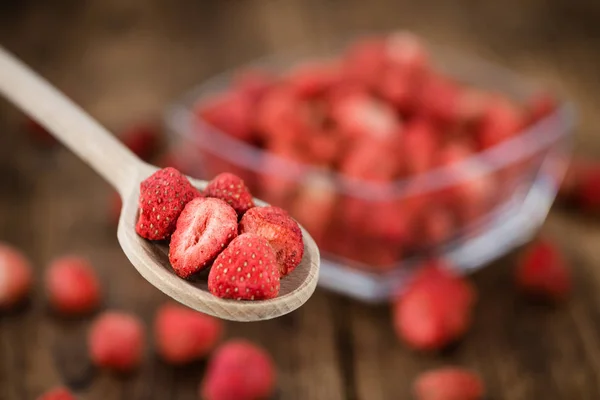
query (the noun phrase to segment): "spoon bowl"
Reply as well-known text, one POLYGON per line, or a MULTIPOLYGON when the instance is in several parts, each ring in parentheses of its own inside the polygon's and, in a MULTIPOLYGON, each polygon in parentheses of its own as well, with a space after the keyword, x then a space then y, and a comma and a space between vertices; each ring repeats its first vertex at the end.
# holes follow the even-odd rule
MULTIPOLYGON (((176 275, 170 265, 168 257, 169 248, 166 243, 149 241, 139 236, 134 229, 138 216, 139 185, 137 184, 123 204, 118 227, 117 236, 123 250, 134 266, 146 280, 169 296, 193 309, 224 319, 239 321, 253 321, 271 319, 288 313, 298 308, 305 303, 315 290, 318 278, 319 260, 319 251, 312 237, 302 228, 304 247, 304 254, 300 264, 288 275, 282 278, 279 295, 274 299, 259 301, 240 301, 218 298, 208 291, 206 276, 201 275, 194 281, 182 279, 176 275)), ((193 186, 201 190, 206 187, 207 182, 188 177, 193 186)), ((151 166, 145 166, 146 173, 140 174, 140 182, 158 169, 151 166)), ((263 206, 267 204, 255 198, 256 206, 263 206)))
MULTIPOLYGON (((288 275, 282 278, 279 295, 275 299, 256 301, 242 301, 223 299, 213 296, 208 290, 206 278, 194 281, 182 279, 175 274, 168 259, 168 245, 163 242, 151 242, 137 235, 135 227, 138 216, 139 187, 141 182, 159 169, 142 161, 80 108, 13 56, 0 47, 0 93, 36 120, 65 145, 107 180, 119 193, 123 202, 117 233, 119 242, 124 252, 135 268, 146 280, 169 296, 188 307, 219 318, 237 321, 254 321, 270 319, 289 313, 304 304, 314 292, 318 278, 320 259, 319 250, 310 235, 301 227, 304 244, 304 254, 300 264, 288 275)), ((189 178, 190 182, 199 189, 204 189, 208 182, 189 178)), ((265 206, 264 202, 256 200, 257 206, 265 206)))

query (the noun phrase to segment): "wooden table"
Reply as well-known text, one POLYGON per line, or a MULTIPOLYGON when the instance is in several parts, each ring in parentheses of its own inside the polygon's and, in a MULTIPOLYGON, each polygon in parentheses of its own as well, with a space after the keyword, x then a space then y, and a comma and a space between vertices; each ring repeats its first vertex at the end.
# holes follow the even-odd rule
MULTIPOLYGON (((362 30, 407 27, 422 32, 427 38, 459 47, 505 64, 557 88, 579 102, 582 123, 577 138, 583 153, 600 154, 600 140, 593 130, 600 121, 595 105, 600 101, 598 1, 578 4, 565 0, 546 2, 539 0, 494 2, 415 0, 341 0, 149 1, 95 0, 13 1, 0 4, 0 42, 42 73, 109 128, 116 131, 129 122, 162 112, 164 106, 187 88, 218 71, 266 53, 302 43, 318 44, 330 37, 362 30)), ((512 255, 474 276, 481 295, 474 326, 462 344, 440 356, 416 355, 400 343, 392 331, 388 306, 368 306, 320 290, 300 311, 276 320, 253 324, 227 323, 227 337, 246 337, 268 348, 278 365, 278 399, 321 400, 356 399, 372 400, 409 399, 411 380, 422 370, 451 363, 470 367, 482 373, 492 399, 600 399, 600 236, 597 223, 565 212, 553 212, 544 230, 559 240, 573 266, 577 290, 569 303, 555 309, 527 305, 518 299, 511 286, 512 255)), ((85 332, 90 321, 57 320, 46 308, 42 287, 42 273, 49 259, 69 251, 84 254, 93 260, 106 290, 106 307, 136 312, 150 324, 156 307, 167 299, 140 277, 121 252, 106 214, 109 187, 78 159, 62 148, 49 151, 32 146, 21 130, 22 115, 4 101, 0 105, 0 238, 22 247, 30 255, 39 274, 31 304, 24 311, 0 317, 0 400, 28 400, 62 381, 71 386, 82 399, 195 399, 204 364, 174 370, 158 361, 149 348, 146 364, 133 376, 123 380, 92 369, 85 354, 85 332)))

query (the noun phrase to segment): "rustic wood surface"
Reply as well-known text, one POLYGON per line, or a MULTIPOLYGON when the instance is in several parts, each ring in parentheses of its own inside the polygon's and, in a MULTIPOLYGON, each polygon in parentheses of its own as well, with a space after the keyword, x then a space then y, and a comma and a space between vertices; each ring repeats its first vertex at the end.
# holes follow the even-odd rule
MULTIPOLYGON (((304 43, 317 45, 331 36, 373 29, 412 28, 434 40, 477 53, 530 75, 577 100, 582 120, 577 134, 578 152, 600 156, 600 139, 593 129, 600 123, 595 107, 600 99, 599 63, 600 27, 600 2, 531 0, 500 2, 421 0, 237 0, 176 1, 116 0, 5 0, 0 3, 0 43, 16 53, 114 132, 131 121, 157 114, 182 91, 214 73, 269 52, 304 43)), ((559 240, 573 266, 577 290, 569 303, 554 309, 524 304, 515 294, 510 283, 514 254, 475 275, 480 295, 474 326, 462 344, 440 356, 417 355, 405 348, 393 335, 388 306, 369 306, 319 290, 302 309, 282 318, 261 323, 227 323, 227 336, 249 338, 268 348, 279 368, 277 399, 322 400, 360 399, 369 400, 410 399, 410 382, 423 369, 452 363, 473 368, 483 375, 492 399, 600 399, 600 223, 562 211, 554 211, 543 229, 559 240)), ((0 238, 23 248, 33 259, 38 276, 32 301, 22 311, 0 316, 0 400, 29 400, 58 383, 66 383, 83 399, 195 399, 204 364, 174 369, 158 361, 149 347, 147 361, 137 374, 121 379, 93 369, 86 357, 84 335, 90 320, 59 320, 46 309, 41 279, 46 263, 53 257, 72 251, 91 257, 105 286, 106 306, 136 312, 151 324, 154 309, 167 299, 140 277, 119 249, 114 228, 107 220, 108 185, 66 149, 47 150, 32 145, 22 131, 22 115, 3 100, 0 105, 0 238)))

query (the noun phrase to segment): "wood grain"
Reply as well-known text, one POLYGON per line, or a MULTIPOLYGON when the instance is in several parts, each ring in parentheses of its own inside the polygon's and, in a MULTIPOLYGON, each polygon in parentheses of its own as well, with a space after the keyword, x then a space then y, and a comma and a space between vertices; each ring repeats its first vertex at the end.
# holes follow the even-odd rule
MULTIPOLYGON (((600 99, 598 18, 600 10, 596 2, 546 1, 536 0, 497 2, 422 0, 289 0, 131 1, 109 0, 7 1, 0 3, 0 42, 47 77, 110 130, 117 131, 131 121, 160 113, 165 105, 189 87, 216 72, 264 54, 302 43, 318 46, 328 38, 361 30, 409 28, 422 32, 429 39, 452 45, 501 63, 536 78, 576 100, 582 121, 576 137, 580 154, 600 155, 598 103, 600 99)), ((550 309, 525 304, 511 289, 513 254, 473 276, 481 294, 473 329, 461 345, 438 357, 412 353, 396 339, 391 326, 389 307, 371 307, 320 291, 300 310, 270 322, 246 324, 227 323, 227 336, 252 339, 268 349, 278 366, 278 400, 409 399, 411 379, 426 368, 454 363, 477 369, 485 379, 492 400, 600 399, 600 282, 599 221, 579 218, 568 212, 553 211, 543 231, 559 241, 573 266, 577 290, 568 305, 550 309)), ((195 399, 203 363, 175 370, 157 361, 150 348, 142 371, 128 379, 119 379, 90 368, 82 349, 88 321, 57 321, 45 308, 40 281, 46 263, 55 256, 74 251, 91 257, 107 291, 107 307, 137 312, 150 325, 155 308, 167 299, 138 275, 121 252, 105 211, 110 188, 92 171, 65 149, 44 150, 30 144, 20 126, 21 114, 0 101, 0 238, 21 246, 32 256, 39 277, 31 303, 23 312, 0 316, 0 400, 29 400, 51 386, 67 381, 82 399, 195 399)))

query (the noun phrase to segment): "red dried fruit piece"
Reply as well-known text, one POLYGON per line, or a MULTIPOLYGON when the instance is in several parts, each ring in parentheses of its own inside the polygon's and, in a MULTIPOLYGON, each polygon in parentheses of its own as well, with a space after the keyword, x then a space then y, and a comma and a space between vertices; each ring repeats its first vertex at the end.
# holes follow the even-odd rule
POLYGON ((333 218, 337 201, 337 194, 330 178, 318 175, 307 179, 297 195, 291 208, 291 213, 303 226, 311 235, 317 243, 320 243, 324 237, 327 229, 333 218))
POLYGON ((266 207, 256 207, 248 211, 242 218, 240 222, 240 233, 254 233, 266 239, 275 251, 281 274, 281 276, 285 276, 293 271, 301 261, 304 253, 304 247, 301 229, 285 210, 272 206, 266 207))
POLYGON ((178 219, 176 229, 172 236, 170 245, 169 258, 172 267, 177 275, 183 278, 187 278, 196 273, 206 268, 229 243, 237 236, 238 224, 238 217, 234 209, 223 200, 214 198, 196 198, 187 204, 178 219))
POLYGON ((33 277, 31 265, 29 261, 23 253, 9 244, 0 242, 0 310, 12 308, 26 298, 30 291, 32 284, 33 277))
POLYGON ((565 299, 571 293, 571 276, 564 259, 560 251, 553 243, 542 239, 532 244, 526 251, 522 257, 516 270, 516 284, 524 293, 538 299, 552 301, 560 301, 565 299))
POLYGON ((433 204, 423 210, 424 211, 418 218, 417 232, 418 234, 420 244, 427 246, 437 246, 447 241, 455 234, 456 224, 455 218, 449 210, 442 205, 433 204))
POLYGON ((121 141, 134 153, 143 160, 149 160, 155 153, 160 145, 161 133, 157 124, 147 123, 143 123, 128 127, 127 129, 120 134, 121 141))
POLYGON ((94 270, 91 265, 86 259, 76 256, 64 256, 53 261, 47 269, 45 277, 45 282, 46 290, 49 302, 54 309, 58 312, 65 315, 79 315, 88 313, 96 309, 99 305, 101 297, 100 288, 100 284, 94 270))
POLYGON ((390 66, 384 70, 381 76, 381 80, 378 88, 378 92, 381 97, 393 105, 396 109, 405 114, 411 114, 414 110, 421 83, 421 79, 413 76, 412 72, 400 68, 390 66))
POLYGON ((419 112, 432 119, 445 124, 449 124, 459 121, 458 109, 460 94, 460 88, 453 82, 440 76, 431 75, 422 86, 418 100, 419 112))
POLYGON ((404 146, 404 161, 408 172, 414 174, 421 174, 426 172, 434 166, 436 154, 439 143, 434 126, 427 119, 415 119, 406 125, 403 142, 404 146))
POLYGON ((370 87, 375 87, 378 83, 386 63, 386 42, 381 38, 374 37, 363 39, 352 44, 345 54, 342 67, 342 72, 344 79, 353 82, 357 82, 370 87))
POLYGON ((388 62, 396 67, 409 72, 415 77, 424 73, 429 69, 429 56, 424 44, 418 36, 409 32, 403 31, 391 34, 386 41, 386 54, 388 62))
POLYGON ((398 244, 405 243, 411 232, 409 230, 411 216, 406 207, 403 201, 395 201, 391 200, 380 202, 369 202, 364 232, 371 237, 390 243, 398 244))
POLYGON ((484 115, 489 99, 489 94, 479 90, 471 88, 465 88, 459 92, 457 103, 457 119, 460 124, 473 124, 479 122, 484 115))
POLYGON ((141 236, 150 240, 160 240, 167 239, 175 230, 177 219, 188 202, 201 195, 199 191, 191 185, 187 178, 174 168, 169 167, 157 171, 140 184, 139 216, 135 231, 141 236))
MULTIPOLYGON (((366 264, 364 269, 370 272, 384 272, 389 271, 395 267, 397 262, 402 259, 402 250, 400 246, 380 241, 374 241, 367 239, 363 239, 354 244, 356 248, 353 255, 354 259, 363 263, 366 264)), ((364 266, 358 264, 359 268, 364 266)))
POLYGON ((203 358, 213 349, 222 336, 223 326, 220 320, 193 310, 186 307, 174 304, 165 304, 158 309, 154 323, 154 334, 158 353, 166 362, 177 365, 184 364, 203 358))
POLYGON ((443 148, 439 155, 439 163, 450 171, 458 176, 458 181, 446 190, 446 197, 452 209, 456 211, 458 218, 465 224, 471 223, 481 216, 490 209, 494 196, 497 192, 497 185, 491 170, 483 162, 470 162, 468 165, 460 164, 476 154, 474 150, 467 144, 457 141, 443 148))
POLYGON ((47 147, 51 147, 58 144, 58 140, 42 126, 36 121, 30 118, 26 118, 25 123, 25 129, 34 143, 47 147))
POLYGON ((297 148, 291 142, 281 141, 274 141, 267 144, 267 149, 271 154, 263 158, 263 162, 261 168, 264 172, 257 175, 259 191, 259 197, 268 203, 279 206, 286 207, 289 201, 296 189, 297 184, 293 174, 288 175, 287 172, 294 172, 295 163, 301 162, 300 155, 297 148))
POLYGON ((208 364, 206 374, 200 386, 200 397, 206 400, 253 400, 270 398, 274 391, 276 375, 272 360, 266 351, 245 340, 233 340, 219 347, 208 364))
POLYGON ((57 387, 46 392, 38 397, 37 400, 76 400, 74 396, 67 388, 63 387, 57 387))
POLYGON ((440 349, 452 343, 464 335, 470 326, 471 322, 471 311, 476 299, 475 289, 468 281, 454 274, 441 264, 434 263, 419 271, 414 280, 403 295, 399 297, 394 306, 394 325, 397 335, 412 347, 418 350, 435 350, 440 349))
POLYGON ((251 193, 241 178, 231 173, 221 173, 210 181, 204 190, 204 194, 206 197, 217 198, 223 200, 233 207, 240 217, 248 210, 255 206, 253 200, 251 193))
POLYGON ((266 239, 253 233, 243 233, 232 241, 229 245, 215 260, 214 264, 209 273, 208 284, 209 291, 214 295, 221 298, 227 298, 239 300, 264 300, 277 297, 280 287, 280 274, 275 252, 266 239))
POLYGON ((287 76, 287 80, 295 94, 303 98, 310 98, 322 95, 336 84, 341 79, 339 68, 336 64, 318 63, 308 63, 297 67, 287 76))
POLYGON ((247 70, 237 74, 234 80, 234 87, 241 93, 249 97, 253 102, 260 101, 265 94, 275 85, 275 78, 268 73, 269 72, 257 70, 247 70))
POLYGON ((269 138, 276 137, 280 139, 292 142, 304 133, 312 128, 313 121, 310 108, 307 103, 302 101, 288 86, 280 86, 268 92, 264 97, 258 106, 256 118, 256 127, 265 137, 269 138))
POLYGON ((367 95, 355 95, 343 98, 333 105, 332 114, 333 119, 338 125, 340 132, 352 138, 363 138, 367 137, 380 141, 384 141, 396 138, 400 136, 402 125, 396 113, 390 105, 367 95))
POLYGON ((387 183, 393 180, 399 174, 401 166, 400 160, 395 149, 399 148, 398 144, 392 141, 386 144, 366 141, 356 142, 354 146, 349 149, 340 166, 340 172, 346 176, 351 178, 381 183, 387 183))
POLYGON ((418 376, 413 385, 413 392, 417 400, 479 400, 483 399, 485 392, 484 385, 479 376, 471 371, 457 367, 445 367, 425 372, 418 376))
POLYGON ((314 165, 317 165, 326 167, 335 164, 340 154, 343 150, 343 140, 339 134, 335 131, 329 130, 331 131, 318 131, 306 136, 306 143, 307 147, 305 155, 307 157, 307 161, 314 165))
POLYGON ((230 91, 219 96, 206 103, 200 104, 197 109, 198 116, 211 125, 225 133, 244 141, 251 141, 253 138, 253 128, 255 119, 255 106, 252 98, 238 91, 230 91))
POLYGON ((507 99, 496 98, 489 101, 479 124, 478 131, 478 139, 480 150, 488 149, 508 139, 518 133, 524 127, 524 119, 522 113, 511 103, 507 99))
POLYGON ((92 325, 88 337, 88 346, 92 362, 99 367, 105 368, 119 372, 128 372, 138 367, 142 360, 145 346, 145 336, 143 324, 137 317, 126 313, 113 311, 104 313, 97 318, 92 325))

